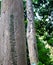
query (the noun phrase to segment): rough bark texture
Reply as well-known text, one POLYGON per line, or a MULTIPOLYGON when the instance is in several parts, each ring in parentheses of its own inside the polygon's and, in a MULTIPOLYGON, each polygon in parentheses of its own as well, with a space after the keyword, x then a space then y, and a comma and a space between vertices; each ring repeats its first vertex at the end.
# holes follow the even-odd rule
POLYGON ((31 0, 26 0, 27 5, 26 3, 27 9, 27 16, 28 20, 27 33, 27 39, 29 52, 30 61, 31 65, 37 65, 38 59, 37 44, 36 43, 35 34, 34 23, 33 10, 32 4, 31 0))
POLYGON ((1 48, 2 38, 1 40, 2 36, 2 31, 1 30, 2 30, 1 26, 2 28, 1 22, 1 18, 0 16, 0 65, 1 65, 2 61, 1 60, 2 60, 1 53, 1 48))
POLYGON ((26 65, 26 48, 25 44, 26 46, 25 41, 25 30, 24 32, 25 29, 24 28, 23 15, 24 17, 23 12, 23 5, 22 0, 2 0, 2 4, 1 17, 1 22, 2 20, 1 25, 1 30, 2 28, 1 32, 3 33, 0 34, 1 36, 1 40, 2 40, 0 44, 1 48, 1 64, 0 65, 26 65))

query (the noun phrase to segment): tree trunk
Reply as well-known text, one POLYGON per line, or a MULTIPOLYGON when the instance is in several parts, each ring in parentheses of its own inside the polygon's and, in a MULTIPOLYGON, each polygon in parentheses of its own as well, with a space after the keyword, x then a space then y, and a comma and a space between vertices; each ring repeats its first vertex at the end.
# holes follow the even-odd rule
POLYGON ((26 2, 27 10, 27 18, 28 22, 27 31, 27 39, 29 52, 30 61, 31 65, 37 65, 38 59, 37 44, 36 43, 35 35, 34 22, 33 9, 31 0, 27 0, 26 2))
POLYGON ((2 39, 1 46, 1 56, 2 54, 1 58, 2 57, 1 61, 2 61, 1 65, 26 65, 26 48, 25 37, 25 33, 24 29, 25 31, 24 27, 23 16, 24 16, 23 11, 24 13, 23 9, 23 5, 22 0, 2 0, 2 4, 1 17, 2 22, 1 23, 2 27, 0 28, 2 28, 1 32, 2 30, 1 37, 1 41, 2 39))
POLYGON ((2 28, 1 22, 1 18, 0 16, 0 65, 1 65, 2 61, 1 60, 2 60, 1 53, 1 49, 2 37, 2 31, 1 30, 2 30, 1 26, 2 28))

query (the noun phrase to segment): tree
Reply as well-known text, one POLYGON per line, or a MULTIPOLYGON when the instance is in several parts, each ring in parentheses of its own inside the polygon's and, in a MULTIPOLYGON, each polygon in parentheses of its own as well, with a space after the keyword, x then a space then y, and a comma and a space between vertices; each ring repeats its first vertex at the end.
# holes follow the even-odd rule
POLYGON ((1 16, 1 21, 3 22, 0 23, 2 31, 1 29, 0 33, 1 31, 0 36, 1 34, 1 44, 0 42, 1 48, 1 64, 0 65, 26 65, 26 51, 25 38, 25 30, 24 32, 25 28, 24 30, 24 24, 23 19, 24 21, 23 16, 24 16, 23 13, 23 5, 22 0, 2 0, 1 16))
POLYGON ((28 21, 27 30, 27 39, 29 52, 30 61, 31 65, 34 65, 32 64, 37 65, 38 59, 37 44, 36 45, 35 33, 34 22, 33 9, 31 0, 27 0, 26 2, 27 10, 27 17, 28 21))

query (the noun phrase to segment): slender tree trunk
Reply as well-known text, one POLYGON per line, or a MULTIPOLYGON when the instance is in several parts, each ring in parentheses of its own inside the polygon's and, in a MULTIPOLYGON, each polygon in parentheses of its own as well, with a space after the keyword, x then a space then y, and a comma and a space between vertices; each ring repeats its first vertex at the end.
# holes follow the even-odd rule
POLYGON ((28 21, 27 32, 27 39, 29 52, 30 61, 31 65, 37 65, 38 59, 37 44, 36 43, 35 35, 34 22, 33 9, 31 0, 26 0, 27 5, 26 3, 27 9, 27 17, 28 21))
POLYGON ((1 40, 1 56, 2 54, 1 58, 2 57, 1 61, 2 61, 1 65, 26 65, 26 52, 25 39, 25 30, 24 32, 25 29, 24 28, 23 15, 24 17, 23 12, 23 5, 22 0, 2 0, 2 8, 1 12, 2 10, 1 15, 1 19, 2 23, 1 21, 2 28, 1 26, 2 31, 1 29, 2 32, 1 35, 2 42, 1 40))
POLYGON ((53 22, 53 11, 51 11, 51 22, 53 22))

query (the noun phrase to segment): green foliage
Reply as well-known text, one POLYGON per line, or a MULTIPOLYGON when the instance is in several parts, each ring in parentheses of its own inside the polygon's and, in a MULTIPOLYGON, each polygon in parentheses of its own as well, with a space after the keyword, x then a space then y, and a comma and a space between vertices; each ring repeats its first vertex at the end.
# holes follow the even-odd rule
POLYGON ((41 40, 37 39, 38 51, 39 62, 40 60, 43 64, 48 65, 50 64, 50 60, 51 60, 49 56, 50 55, 50 51, 49 48, 45 48, 45 45, 41 40))
MULTIPOLYGON (((48 44, 50 45, 53 46, 53 37, 51 33, 52 33, 52 29, 49 36, 49 32, 47 30, 49 30, 50 31, 50 29, 49 28, 47 28, 47 30, 46 30, 46 27, 48 25, 48 22, 45 21, 45 19, 43 19, 42 21, 37 21, 35 20, 35 28, 36 28, 37 36, 36 38, 37 38, 38 56, 39 56, 39 61, 41 62, 38 65, 43 65, 44 64, 44 65, 52 65, 53 64, 53 61, 52 62, 50 57, 50 49, 49 48, 46 48, 46 44, 44 44, 44 42, 41 41, 47 41, 48 44), (41 35, 43 38, 42 39, 38 39, 41 38, 41 35)), ((53 26, 51 25, 51 27, 53 26)), ((49 25, 48 27, 50 27, 49 25)))
POLYGON ((48 42, 52 47, 53 45, 53 38, 50 38, 48 41, 48 42))
POLYGON ((43 62, 38 62, 38 65, 46 65, 41 63, 43 62))

